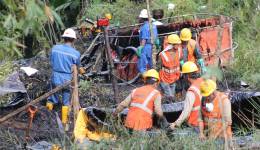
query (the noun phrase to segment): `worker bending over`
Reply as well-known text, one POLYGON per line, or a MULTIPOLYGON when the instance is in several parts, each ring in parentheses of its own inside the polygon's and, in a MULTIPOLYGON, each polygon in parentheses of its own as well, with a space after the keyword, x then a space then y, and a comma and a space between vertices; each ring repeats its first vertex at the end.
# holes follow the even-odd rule
MULTIPOLYGON (((137 54, 139 57, 138 64, 137 66, 140 73, 142 74, 147 70, 146 68, 148 64, 149 68, 153 68, 152 51, 153 47, 152 46, 151 39, 151 35, 149 26, 148 15, 148 11, 145 9, 143 9, 140 13, 139 17, 141 23, 145 23, 140 27, 139 39, 140 43, 140 45, 137 50, 137 54)), ((159 46, 158 44, 160 43, 158 37, 157 39, 158 34, 156 25, 152 24, 152 28, 155 41, 155 44, 159 46)))
POLYGON ((182 51, 180 46, 181 42, 181 41, 178 35, 177 34, 173 34, 168 36, 168 46, 159 54, 160 58, 159 60, 159 64, 161 64, 161 69, 159 73, 160 77, 160 85, 163 91, 165 96, 172 100, 174 100, 176 84, 176 81, 179 80, 181 72, 180 71, 180 66, 182 59, 182 51))
POLYGON ((206 69, 202 55, 200 51, 199 46, 196 41, 191 38, 192 36, 191 30, 187 28, 183 28, 181 31, 180 36, 180 38, 182 42, 183 56, 184 62, 189 61, 191 61, 198 64, 200 66, 200 70, 203 75, 206 71, 206 69))
MULTIPOLYGON (((72 78, 72 65, 76 65, 79 66, 80 64, 80 53, 75 49, 73 47, 74 40, 76 39, 76 34, 74 30, 69 28, 65 30, 63 35, 61 36, 64 40, 64 44, 60 44, 53 46, 53 47, 50 54, 50 62, 52 69, 51 84, 52 88, 54 88, 63 84, 71 80, 72 78)), ((63 124, 67 124, 68 120, 69 107, 70 103, 70 96, 71 96, 69 88, 66 88, 61 91, 61 93, 56 93, 49 97, 46 106, 49 110, 53 110, 53 105, 58 103, 59 101, 59 96, 61 96, 63 105, 62 108, 62 122, 63 124)))
POLYGON ((226 139, 230 141, 232 138, 231 123, 232 125, 231 108, 231 103, 228 97, 225 93, 217 91, 216 88, 217 88, 216 84, 217 83, 213 80, 208 79, 203 82, 202 83, 200 87, 201 95, 203 96, 202 107, 202 117, 204 122, 205 130, 202 127, 201 133, 202 133, 207 130, 206 135, 210 138, 216 139, 217 138, 226 139))
POLYGON ((201 79, 200 77, 200 73, 198 72, 198 68, 196 64, 194 62, 188 61, 189 62, 185 62, 182 67, 182 74, 183 72, 185 78, 187 78, 188 82, 191 84, 187 91, 186 96, 184 102, 184 108, 181 114, 177 120, 173 123, 171 123, 170 128, 173 129, 177 126, 180 126, 183 122, 183 121, 187 119, 187 122, 189 126, 193 128, 196 133, 199 133, 200 130, 198 129, 202 128, 203 124, 201 117, 201 98, 202 98, 200 90, 200 85, 203 81, 202 77, 201 79))
POLYGON ((124 108, 129 107, 129 109, 125 122, 125 126, 131 130, 145 131, 152 128, 153 122, 153 121, 152 117, 154 112, 160 117, 158 118, 163 118, 163 114, 161 106, 161 96, 160 92, 156 89, 158 85, 159 79, 159 75, 157 71, 153 69, 146 71, 143 76, 145 81, 145 85, 141 87, 135 89, 128 95, 126 99, 119 104, 114 113, 114 115, 115 115, 122 111, 124 108))

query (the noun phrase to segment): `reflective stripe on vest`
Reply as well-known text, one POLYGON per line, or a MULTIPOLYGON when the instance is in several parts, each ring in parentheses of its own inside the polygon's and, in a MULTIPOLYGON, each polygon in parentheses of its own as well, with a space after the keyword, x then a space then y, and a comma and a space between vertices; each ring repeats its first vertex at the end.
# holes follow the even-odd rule
POLYGON ((169 60, 167 56, 164 51, 161 53, 164 58, 168 63, 169 61, 169 60))
POLYGON ((181 54, 181 48, 179 46, 178 50, 178 54, 180 60, 181 54))
POLYGON ((168 67, 162 67, 162 70, 168 73, 172 73, 176 72, 180 70, 180 68, 178 67, 171 69, 166 68, 168 67))
POLYGON ((204 117, 204 121, 207 122, 214 122, 212 123, 217 122, 221 122, 223 120, 220 118, 212 118, 204 117))
POLYGON ((219 96, 219 94, 216 96, 220 98, 217 98, 217 101, 215 98, 213 101, 214 108, 212 112, 207 112, 205 109, 205 107, 202 112, 203 112, 203 114, 205 122, 211 121, 216 122, 217 120, 220 121, 224 118, 222 118, 223 112, 223 104, 222 104, 224 99, 228 98, 226 97, 228 96, 224 95, 219 96))
POLYGON ((197 107, 193 107, 192 110, 192 111, 196 111, 201 109, 201 106, 195 106, 197 107))
MULTIPOLYGON (((167 62, 169 62, 169 60, 166 54, 165 55, 165 51, 172 49, 168 47, 170 46, 167 46, 167 48, 161 52, 162 55, 167 62)), ((179 46, 178 50, 178 54, 180 60, 181 54, 181 49, 179 46)))
MULTIPOLYGON (((197 87, 193 86, 192 86, 188 89, 191 91, 197 92, 193 94, 197 94, 199 97, 200 100, 202 97, 200 93, 200 91, 197 87)), ((197 107, 193 107, 192 110, 193 111, 200 110, 201 107, 199 106, 195 106, 197 107)), ((195 95, 194 95, 195 97, 197 96, 195 95)))
MULTIPOLYGON (((148 104, 152 99, 155 94, 157 94, 157 90, 153 90, 147 97, 143 103, 142 104, 133 102, 129 105, 132 107, 137 107, 152 115, 153 111, 152 113, 152 110, 147 107, 148 104)), ((135 92, 134 90, 133 92, 135 92)))

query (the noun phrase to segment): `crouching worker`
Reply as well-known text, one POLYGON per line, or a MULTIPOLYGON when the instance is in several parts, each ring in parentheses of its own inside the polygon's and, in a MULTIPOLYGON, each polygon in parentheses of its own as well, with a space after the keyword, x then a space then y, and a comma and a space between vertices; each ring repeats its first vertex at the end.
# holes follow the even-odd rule
POLYGON ((74 133, 75 141, 80 144, 79 147, 84 148, 82 149, 87 148, 83 146, 89 146, 91 140, 92 141, 99 141, 102 139, 111 139, 115 138, 113 135, 105 132, 101 131, 98 130, 98 126, 87 114, 87 112, 85 108, 84 108, 80 110, 77 117, 74 129, 74 133))
POLYGON ((151 129, 153 124, 153 120, 152 116, 154 112, 158 115, 160 119, 163 118, 163 114, 161 106, 161 96, 160 92, 156 89, 158 85, 159 79, 159 75, 157 71, 153 69, 151 69, 144 73, 143 78, 144 76, 145 85, 141 87, 134 89, 131 93, 125 100, 120 103, 113 114, 114 115, 115 115, 122 111, 124 108, 129 107, 129 110, 125 121, 125 125, 128 129, 138 131, 145 131, 151 129))
POLYGON ((162 89, 165 96, 172 100, 174 100, 176 84, 176 81, 179 80, 181 72, 180 71, 180 67, 182 59, 182 51, 180 47, 181 41, 178 35, 174 34, 168 36, 168 46, 159 54, 160 58, 159 60, 161 65, 161 69, 159 73, 160 77, 160 85, 162 89))
POLYGON ((210 138, 214 139, 218 138, 227 140, 231 141, 232 137, 231 124, 232 124, 231 111, 231 103, 228 97, 225 93, 217 91, 216 88, 216 82, 212 80, 208 79, 201 83, 200 90, 203 97, 202 106, 202 115, 204 123, 205 131, 203 127, 201 133, 202 133, 207 130, 206 135, 210 138))
POLYGON ((202 77, 201 79, 200 77, 200 73, 197 71, 199 70, 197 66, 194 62, 188 61, 189 62, 185 62, 182 67, 182 74, 183 72, 185 78, 187 78, 188 82, 191 84, 188 90, 187 91, 186 96, 184 102, 184 108, 181 114, 177 120, 173 123, 171 123, 170 128, 173 129, 177 126, 180 126, 187 118, 187 122, 190 127, 193 128, 196 133, 199 133, 200 129, 201 127, 202 129, 203 123, 201 117, 201 98, 202 98, 200 90, 200 85, 203 81, 202 77))

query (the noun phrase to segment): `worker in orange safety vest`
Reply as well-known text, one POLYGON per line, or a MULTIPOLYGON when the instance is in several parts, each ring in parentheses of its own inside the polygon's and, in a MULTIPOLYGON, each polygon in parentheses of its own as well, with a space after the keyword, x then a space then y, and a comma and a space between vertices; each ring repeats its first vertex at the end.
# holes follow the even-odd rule
POLYGON ((183 56, 184 62, 189 61, 191 61, 198 64, 200 66, 200 70, 203 75, 206 71, 206 67, 200 51, 199 46, 196 41, 191 38, 192 36, 191 30, 187 28, 183 28, 181 31, 180 36, 180 38, 182 42, 183 56))
POLYGON ((194 62, 188 61, 189 62, 185 62, 182 67, 182 72, 186 78, 187 78, 191 85, 188 89, 186 95, 184 102, 184 107, 182 112, 178 119, 175 122, 171 123, 170 127, 171 129, 175 129, 176 126, 180 126, 187 118, 187 122, 189 126, 193 128, 196 133, 199 133, 200 129, 201 127, 202 129, 203 123, 201 117, 201 106, 201 99, 202 97, 200 91, 200 85, 203 81, 202 77, 201 79, 200 77, 200 73, 198 73, 198 68, 196 64, 194 62))
POLYGON ((159 79, 159 74, 155 69, 151 69, 147 71, 143 75, 145 82, 146 85, 135 89, 129 94, 125 100, 120 103, 113 114, 113 115, 117 115, 120 112, 125 108, 128 107, 129 109, 125 122, 125 125, 128 129, 138 131, 145 131, 151 129, 153 124, 153 120, 152 117, 154 112, 160 117, 158 118, 163 118, 163 114, 161 106, 161 96, 160 92, 156 89, 158 85, 159 79))
POLYGON ((180 65, 182 60, 182 52, 180 44, 181 44, 181 41, 178 35, 176 34, 172 34, 168 36, 168 44, 166 48, 161 52, 160 52, 159 56, 160 58, 158 64, 161 64, 161 69, 159 73, 160 77, 160 87, 161 87, 163 91, 165 96, 172 100, 173 100, 175 95, 176 81, 179 80, 181 73, 180 65))
POLYGON ((207 134, 209 138, 217 139, 216 138, 231 140, 232 138, 232 132, 231 127, 232 123, 231 110, 231 103, 228 97, 225 93, 217 91, 216 88, 217 88, 216 84, 217 83, 213 80, 208 79, 201 83, 200 90, 203 97, 202 106, 202 116, 204 123, 204 127, 207 129, 202 128, 201 133, 202 133, 207 130, 206 136, 207 134))

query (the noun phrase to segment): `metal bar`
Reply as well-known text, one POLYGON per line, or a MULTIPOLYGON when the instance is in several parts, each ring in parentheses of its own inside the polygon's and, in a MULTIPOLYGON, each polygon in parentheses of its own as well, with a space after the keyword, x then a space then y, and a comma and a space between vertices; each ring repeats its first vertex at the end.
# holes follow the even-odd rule
MULTIPOLYGON (((209 16, 218 17, 223 16, 230 19, 231 21, 235 19, 233 18, 232 17, 219 14, 207 13, 198 13, 194 14, 189 14, 181 15, 170 17, 168 17, 160 19, 158 20, 161 21, 171 19, 178 18, 184 16, 182 17, 192 16, 196 15, 199 19, 199 17, 204 15, 205 16, 209 16)), ((112 27, 108 30, 121 29, 132 27, 139 26, 143 24, 135 24, 133 25, 118 27, 112 27)))
MULTIPOLYGON (((140 35, 126 36, 122 36, 118 35, 120 36, 107 36, 110 38, 117 38, 115 37, 120 38, 135 37, 137 37, 140 35)), ((172 34, 176 34, 178 32, 176 31, 174 32, 170 32, 159 34, 158 33, 158 37, 164 36, 172 34)), ((218 27, 221 25, 217 25, 213 26, 203 27, 199 27, 196 29, 200 30, 212 28, 218 27)), ((223 25, 228 24, 230 23, 223 23, 223 25)), ((167 25, 169 25, 168 23, 167 25)))

